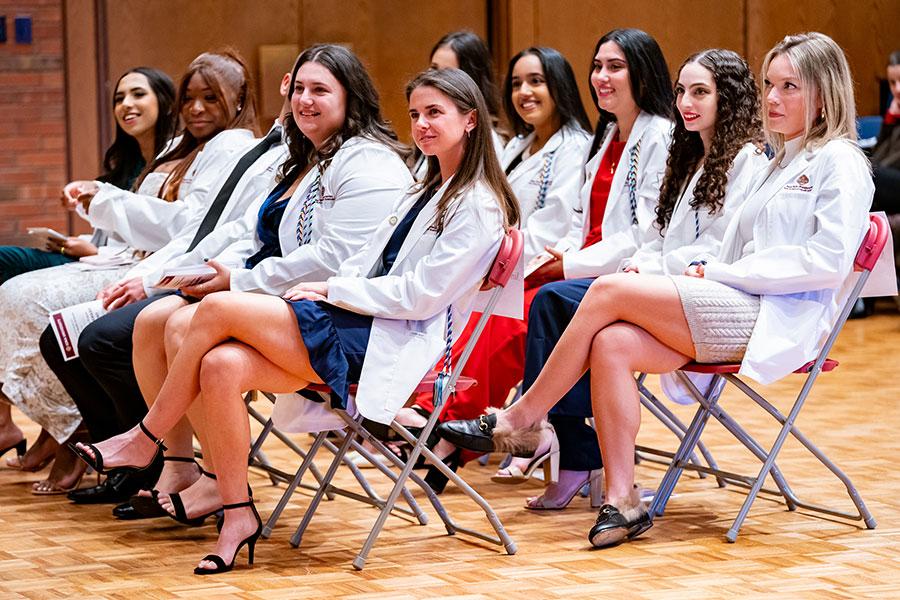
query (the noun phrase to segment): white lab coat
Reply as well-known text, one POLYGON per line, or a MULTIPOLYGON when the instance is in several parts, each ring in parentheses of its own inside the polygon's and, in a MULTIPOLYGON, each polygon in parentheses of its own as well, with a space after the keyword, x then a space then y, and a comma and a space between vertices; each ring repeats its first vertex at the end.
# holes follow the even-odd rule
MULTIPOLYGON (((280 165, 286 160, 288 153, 286 143, 276 143, 248 168, 236 184, 213 230, 208 236, 225 227, 231 228, 231 224, 242 219, 249 207, 266 194, 273 185, 280 165)), ((148 296, 164 291, 150 287, 158 281, 167 267, 175 266, 176 260, 184 256, 213 201, 239 161, 243 158, 244 154, 239 154, 220 172, 219 181, 208 191, 210 198, 205 211, 195 213, 181 231, 166 245, 135 265, 123 279, 143 278, 145 291, 148 296)))
POLYGON ((728 180, 722 208, 711 216, 706 208, 695 209, 690 205, 696 185, 703 171, 702 167, 692 176, 674 209, 670 221, 660 237, 655 223, 648 232, 649 236, 634 256, 622 262, 622 268, 636 264, 640 273, 651 274, 681 275, 691 262, 699 260, 709 261, 718 257, 726 227, 751 191, 754 184, 766 169, 769 161, 765 154, 752 143, 748 143, 737 154, 728 173, 728 180))
MULTIPOLYGON (((383 144, 361 137, 348 139, 335 154, 321 178, 321 195, 313 213, 311 242, 301 246, 297 239, 297 226, 305 197, 318 172, 316 168, 311 169, 300 182, 285 208, 278 232, 282 256, 264 259, 252 269, 243 268, 245 260, 263 247, 256 231, 259 211, 245 214, 245 224, 234 229, 243 230, 247 235, 221 251, 216 258, 231 269, 230 289, 235 291, 258 292, 279 295, 300 281, 323 281, 334 274, 343 261, 361 250, 399 197, 403 196, 413 184, 409 171, 397 153, 383 144)), ((217 242, 215 238, 208 244, 201 244, 180 262, 187 264, 200 261, 200 253, 206 252, 217 242)))
MULTIPOLYGON (((591 136, 576 123, 569 123, 558 130, 537 153, 521 161, 508 176, 509 183, 519 203, 524 241, 524 263, 528 263, 548 245, 553 246, 567 234, 581 182, 581 171, 591 140, 591 136), (549 174, 545 183, 547 190, 542 208, 537 209, 537 204, 543 168, 547 160, 551 161, 549 174)), ((533 132, 527 136, 516 136, 507 143, 500 158, 501 166, 504 170, 533 143, 534 136, 533 132)))
POLYGON ((589 247, 581 249, 590 229, 590 195, 596 173, 602 158, 617 132, 615 123, 608 127, 599 150, 584 167, 584 176, 578 205, 574 212, 567 235, 555 247, 566 253, 563 258, 563 271, 566 279, 594 277, 615 272, 623 259, 630 257, 651 234, 662 179, 665 173, 672 123, 665 118, 641 112, 633 126, 614 174, 603 218, 603 240, 589 247), (640 140, 641 145, 636 174, 636 209, 637 225, 633 225, 628 186, 625 185, 629 167, 630 152, 640 140))
POLYGON ((220 186, 222 172, 237 155, 242 155, 256 141, 251 131, 244 129, 223 130, 207 142, 192 163, 181 184, 178 202, 168 202, 157 197, 136 194, 106 183, 99 183, 100 190, 93 199, 86 217, 93 227, 115 233, 133 247, 147 251, 157 251, 180 233, 196 214, 204 214, 214 197, 210 192, 220 186))
POLYGON ((854 259, 866 231, 874 189, 867 160, 851 141, 834 140, 815 150, 801 150, 797 140, 789 143, 781 166, 774 165, 768 177, 761 177, 753 193, 764 202, 753 223, 753 252, 742 257, 745 242, 740 233, 741 213, 755 202, 753 198, 747 200, 728 225, 719 258, 705 266, 705 277, 761 297, 760 312, 739 372, 763 384, 778 380, 814 358, 831 329, 838 312, 848 295, 854 259))
MULTIPOLYGON (((448 185, 448 180, 437 192, 416 218, 389 273, 384 276, 370 278, 380 266, 383 250, 396 226, 422 192, 417 192, 402 198, 376 231, 366 249, 341 265, 337 275, 328 279, 328 301, 337 306, 374 317, 368 345, 355 402, 356 409, 367 418, 380 423, 389 423, 445 349, 447 307, 451 306, 455 331, 461 331, 469 316, 475 296, 496 255, 503 235, 503 218, 496 196, 482 183, 477 183, 457 198, 440 235, 431 229, 438 203, 448 185)), ((306 400, 296 395, 279 397, 273 417, 279 427, 288 430, 313 430, 308 423, 298 421, 308 414, 306 400)))

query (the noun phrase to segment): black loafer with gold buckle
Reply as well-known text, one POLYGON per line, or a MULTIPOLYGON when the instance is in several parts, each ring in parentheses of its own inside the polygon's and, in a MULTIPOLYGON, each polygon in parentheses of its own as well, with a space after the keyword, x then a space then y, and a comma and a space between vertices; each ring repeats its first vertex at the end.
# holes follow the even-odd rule
POLYGON ((493 452, 495 448, 493 440, 493 431, 497 424, 497 414, 488 414, 480 416, 476 419, 449 421, 440 424, 438 428, 441 437, 458 447, 482 453, 493 452))

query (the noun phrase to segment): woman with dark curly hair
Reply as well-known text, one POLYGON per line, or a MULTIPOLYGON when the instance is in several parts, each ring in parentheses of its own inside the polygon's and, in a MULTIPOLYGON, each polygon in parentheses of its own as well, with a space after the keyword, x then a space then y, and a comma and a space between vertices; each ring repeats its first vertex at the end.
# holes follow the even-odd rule
POLYGON ((746 62, 731 50, 711 49, 692 55, 680 67, 675 88, 675 125, 666 170, 656 211, 656 227, 663 237, 656 235, 626 262, 626 271, 662 274, 681 274, 692 260, 706 260, 717 255, 730 216, 750 191, 750 185, 767 163, 767 158, 762 151, 763 139, 757 86, 746 62))

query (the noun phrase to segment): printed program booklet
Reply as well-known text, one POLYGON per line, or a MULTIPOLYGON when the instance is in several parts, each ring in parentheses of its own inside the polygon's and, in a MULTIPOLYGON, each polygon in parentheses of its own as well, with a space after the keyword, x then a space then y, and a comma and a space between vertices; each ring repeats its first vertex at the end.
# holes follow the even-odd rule
POLYGON ((107 312, 103 307, 101 301, 95 300, 68 307, 50 314, 49 320, 64 359, 68 361, 78 357, 78 340, 81 333, 87 326, 107 312))
POLYGON ((203 264, 169 268, 164 270, 158 282, 157 282, 150 287, 165 289, 179 289, 204 283, 214 278, 217 273, 215 269, 207 265, 203 264))

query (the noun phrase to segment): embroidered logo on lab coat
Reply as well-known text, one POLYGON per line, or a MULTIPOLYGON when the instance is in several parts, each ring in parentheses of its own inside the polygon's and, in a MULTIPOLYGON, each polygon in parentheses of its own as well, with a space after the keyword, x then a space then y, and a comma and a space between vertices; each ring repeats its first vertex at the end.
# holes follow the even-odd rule
POLYGON ((811 192, 813 188, 808 177, 804 174, 802 174, 794 181, 796 182, 792 184, 788 184, 784 186, 784 190, 795 191, 811 192))

